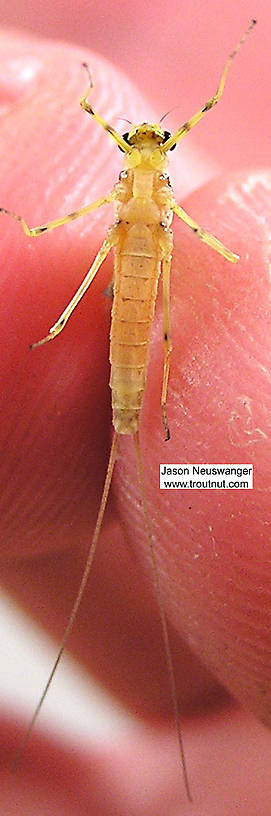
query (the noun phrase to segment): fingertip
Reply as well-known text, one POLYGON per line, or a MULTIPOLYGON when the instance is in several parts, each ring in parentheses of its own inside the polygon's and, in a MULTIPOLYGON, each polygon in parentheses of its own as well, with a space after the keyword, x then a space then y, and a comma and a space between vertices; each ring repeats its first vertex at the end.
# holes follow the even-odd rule
MULTIPOLYGON (((270 349, 269 315, 266 307, 270 291, 268 244, 271 225, 270 171, 251 172, 216 180, 192 195, 184 204, 185 210, 204 228, 214 234, 231 249, 241 252, 237 275, 235 266, 201 243, 194 234, 176 220, 174 224, 175 246, 172 265, 171 314, 173 347, 168 391, 167 414, 172 438, 164 446, 160 408, 163 362, 161 310, 153 334, 156 341, 152 347, 147 389, 142 413, 141 442, 144 459, 146 494, 152 514, 152 527, 158 554, 163 565, 163 583, 169 617, 177 631, 184 634, 204 663, 229 690, 266 722, 270 719, 270 693, 266 686, 269 648, 264 622, 259 609, 259 591, 268 617, 270 602, 264 576, 270 560, 269 534, 270 518, 269 488, 270 484, 270 389, 269 385, 270 349), (204 466, 216 463, 254 465, 254 489, 223 489, 220 484, 216 488, 174 489, 159 491, 159 463, 185 465, 193 462, 204 466), (255 667, 262 684, 261 688, 255 676, 255 667)), ((140 511, 133 463, 129 453, 120 455, 117 472, 122 513, 133 531, 137 514, 137 554, 145 562, 145 533, 140 511)))

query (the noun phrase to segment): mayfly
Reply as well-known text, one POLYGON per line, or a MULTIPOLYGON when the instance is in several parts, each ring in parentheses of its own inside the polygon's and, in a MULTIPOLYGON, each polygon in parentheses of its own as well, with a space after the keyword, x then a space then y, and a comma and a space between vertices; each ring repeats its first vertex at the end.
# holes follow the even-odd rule
POLYGON ((202 108, 171 135, 158 124, 145 123, 131 127, 130 131, 121 135, 95 111, 89 101, 92 82, 88 66, 84 64, 88 74, 89 82, 87 90, 80 100, 81 107, 107 132, 125 155, 124 167, 114 188, 108 195, 65 216, 41 226, 30 228, 22 217, 3 208, 0 211, 20 222, 26 235, 35 237, 87 214, 106 204, 114 204, 115 222, 109 229, 101 247, 86 276, 66 308, 44 338, 32 344, 31 349, 36 348, 53 339, 62 331, 75 308, 89 287, 103 262, 113 247, 114 253, 113 301, 110 340, 111 386, 114 430, 110 455, 96 524, 80 585, 57 657, 16 759, 17 764, 35 722, 52 680, 74 623, 86 585, 99 537, 108 498, 115 463, 120 435, 132 435, 134 442, 142 504, 164 644, 186 793, 189 800, 192 800, 185 759, 176 688, 167 624, 161 592, 159 576, 144 489, 142 464, 139 440, 139 421, 145 387, 151 326, 154 313, 158 281, 161 271, 163 291, 163 320, 164 362, 161 403, 165 439, 169 440, 170 435, 166 409, 171 347, 170 322, 170 272, 173 246, 172 219, 174 214, 188 225, 201 240, 229 261, 236 263, 239 256, 227 248, 214 236, 202 229, 175 200, 167 170, 167 154, 216 104, 222 96, 230 65, 257 21, 251 20, 250 25, 227 60, 215 94, 206 102, 202 108))

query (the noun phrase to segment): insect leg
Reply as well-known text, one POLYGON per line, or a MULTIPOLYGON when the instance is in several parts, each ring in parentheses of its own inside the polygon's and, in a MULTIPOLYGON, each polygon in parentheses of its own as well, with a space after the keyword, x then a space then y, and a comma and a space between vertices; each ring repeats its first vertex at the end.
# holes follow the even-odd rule
POLYGON ((111 280, 106 287, 103 294, 104 294, 104 296, 112 300, 113 300, 114 282, 114 275, 111 280))
POLYGON ((110 250, 116 241, 116 229, 114 225, 108 230, 108 234, 101 247, 92 265, 77 291, 57 321, 49 330, 49 334, 39 341, 34 343, 30 347, 31 349, 35 348, 53 339, 63 330, 69 318, 83 296, 89 287, 101 265, 107 256, 110 250))
POLYGON ((171 230, 162 226, 162 237, 160 234, 160 244, 163 250, 162 263, 163 304, 163 329, 164 351, 164 364, 161 402, 162 416, 165 433, 165 441, 170 440, 170 433, 167 419, 166 408, 167 394, 170 365, 170 356, 172 348, 171 342, 170 323, 170 278, 171 262, 173 243, 173 235, 171 230))
POLYGON ((174 202, 172 208, 173 212, 187 224, 198 236, 201 240, 217 252, 222 255, 228 260, 234 263, 237 263, 239 259, 238 255, 234 253, 222 244, 215 236, 201 228, 185 211, 181 206, 174 202))
POLYGON ((36 237, 45 232, 67 223, 78 218, 107 203, 111 203, 114 199, 114 191, 106 196, 93 202, 90 204, 83 207, 78 210, 68 214, 59 219, 52 221, 38 227, 30 228, 22 217, 4 208, 0 208, 0 212, 9 216, 20 222, 25 233, 27 235, 31 237, 36 237))
POLYGON ((211 97, 209 99, 199 111, 186 122, 172 135, 168 138, 160 148, 163 153, 173 148, 178 141, 199 122, 208 111, 217 104, 223 93, 229 69, 234 58, 241 46, 247 38, 250 32, 254 27, 257 21, 252 19, 249 26, 233 51, 230 55, 223 70, 216 93, 211 97))
POLYGON ((90 72, 87 63, 83 63, 83 66, 86 70, 88 74, 89 80, 89 84, 85 94, 81 97, 80 102, 81 107, 89 114, 93 117, 98 124, 111 136, 121 149, 123 152, 127 153, 131 151, 131 147, 115 129, 110 125, 95 111, 88 101, 88 97, 93 87, 93 84, 90 72))

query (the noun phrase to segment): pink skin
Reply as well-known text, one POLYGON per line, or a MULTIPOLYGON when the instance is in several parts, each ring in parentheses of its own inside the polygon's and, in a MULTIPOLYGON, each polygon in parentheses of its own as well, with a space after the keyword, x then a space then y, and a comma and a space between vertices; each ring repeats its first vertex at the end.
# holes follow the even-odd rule
MULTIPOLYGON (((125 73, 146 95, 144 114, 148 119, 151 105, 155 105, 158 118, 171 108, 175 108, 169 120, 170 128, 189 117, 209 95, 213 94, 223 63, 253 16, 259 21, 252 38, 236 61, 223 104, 211 121, 207 121, 189 136, 189 144, 198 147, 193 159, 197 162, 197 187, 210 168, 214 170, 255 166, 269 166, 270 155, 270 0, 228 0, 225 6, 218 0, 192 0, 188 3, 183 0, 152 0, 151 4, 138 0, 134 2, 107 0, 97 3, 80 0, 65 0, 65 14, 63 0, 32 0, 31 4, 23 0, 1 0, 1 20, 4 25, 18 27, 37 34, 83 45, 86 52, 89 48, 102 55, 125 73)), ((130 115, 120 104, 118 111, 125 117, 130 115)))
MULTIPOLYGON (((193 810, 186 802, 179 770, 174 726, 168 726, 171 708, 157 613, 149 578, 149 561, 135 481, 134 453, 130 440, 122 440, 114 488, 90 582, 70 644, 76 657, 150 726, 140 737, 127 739, 101 750, 93 744, 75 754, 35 731, 16 780, 8 772, 20 736, 11 719, 3 721, 2 752, 2 813, 43 814, 145 814, 197 813, 222 814, 249 814, 270 812, 269 732, 230 703, 219 682, 263 722, 270 724, 269 538, 269 408, 267 307, 269 290, 268 245, 271 223, 270 174, 249 172, 236 178, 224 177, 181 202, 195 219, 242 256, 235 267, 202 244, 175 218, 175 249, 172 279, 173 352, 168 404, 171 440, 164 445, 159 403, 162 365, 161 303, 158 308, 141 429, 147 495, 155 533, 165 607, 168 615, 180 703, 185 719, 184 735, 194 800, 193 810), (157 487, 158 465, 160 461, 254 462, 255 484, 254 491, 160 493, 157 487)), ((28 344, 46 333, 83 277, 100 244, 113 212, 106 209, 37 239, 27 239, 17 224, 1 216, 1 249, 5 399, 1 431, 3 501, 1 553, 3 581, 21 603, 59 639, 66 623, 97 511, 108 456, 111 422, 107 349, 110 303, 102 294, 111 274, 112 262, 109 258, 61 338, 30 354, 28 344)), ((1 140, 1 204, 24 215, 30 225, 43 223, 102 195, 111 188, 121 167, 121 154, 77 106, 85 81, 80 68, 86 50, 4 38, 1 44, 3 70, 1 140), (7 59, 16 52, 16 67, 7 59)), ((117 127, 119 110, 135 121, 145 118, 143 100, 115 70, 95 57, 90 59, 95 79, 95 102, 101 113, 117 127)), ((189 148, 185 139, 174 160, 180 179, 189 148)), ((189 152, 190 173, 196 187, 198 156, 189 152)))

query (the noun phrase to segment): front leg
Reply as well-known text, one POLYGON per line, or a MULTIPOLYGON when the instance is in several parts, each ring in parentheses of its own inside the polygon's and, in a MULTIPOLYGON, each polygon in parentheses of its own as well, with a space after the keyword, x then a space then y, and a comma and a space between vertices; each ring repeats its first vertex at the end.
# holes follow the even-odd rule
POLYGON ((131 151, 131 147, 117 131, 108 123, 102 118, 98 112, 94 110, 88 99, 89 95, 93 88, 93 83, 91 74, 89 70, 88 64, 84 62, 83 65, 87 72, 89 80, 89 85, 84 95, 81 97, 80 102, 81 107, 90 115, 94 118, 94 119, 113 139, 124 153, 128 153, 131 151))
POLYGON ((248 28, 229 57, 220 78, 219 84, 215 94, 209 98, 202 108, 180 127, 176 132, 169 136, 169 137, 160 148, 163 153, 174 148, 178 141, 198 123, 206 114, 210 110, 215 106, 220 99, 223 93, 229 69, 234 58, 242 45, 246 40, 250 32, 254 27, 256 23, 256 20, 252 19, 248 28))

